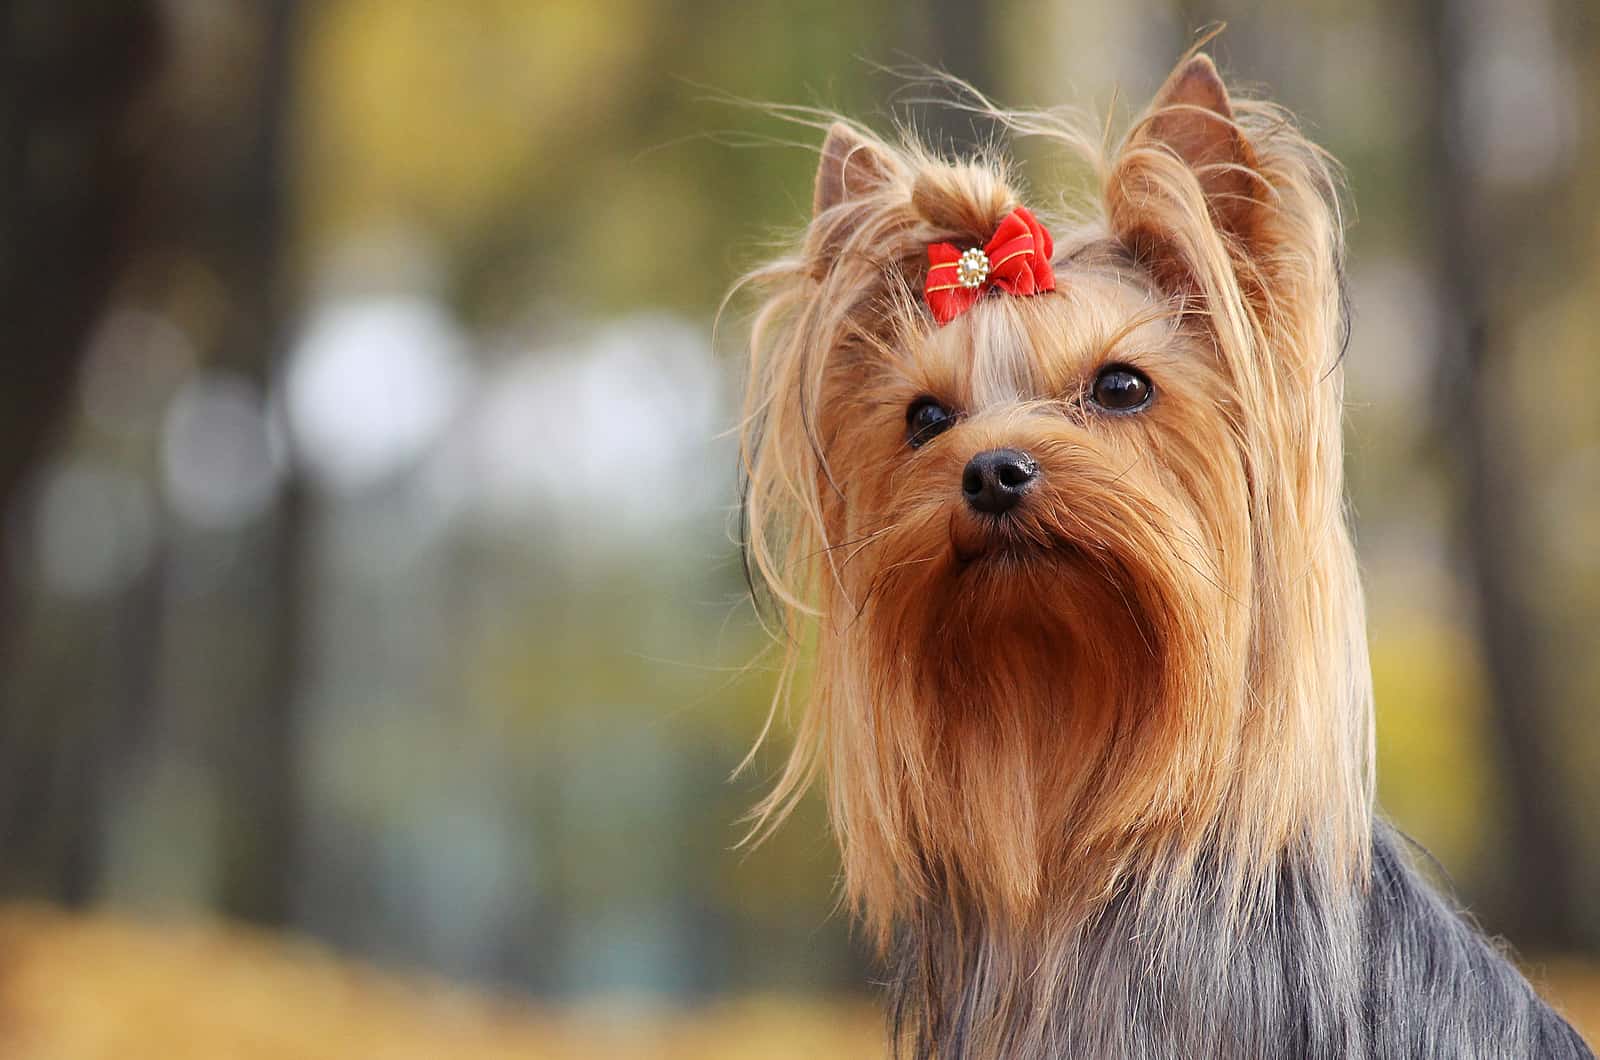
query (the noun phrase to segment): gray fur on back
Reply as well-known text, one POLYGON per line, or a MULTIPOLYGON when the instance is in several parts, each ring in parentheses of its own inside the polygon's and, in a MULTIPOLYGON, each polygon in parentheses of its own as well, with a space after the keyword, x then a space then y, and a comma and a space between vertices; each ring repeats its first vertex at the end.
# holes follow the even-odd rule
POLYGON ((1285 866, 1258 912, 1233 929, 1199 897, 1180 926, 1154 917, 1128 896, 1113 899, 1090 925, 1052 937, 1048 929, 1020 944, 1005 944, 980 927, 960 945, 949 914, 929 910, 902 935, 890 989, 891 1026, 899 1054, 920 1060, 1090 1058, 1097 1060, 1260 1060, 1583 1059, 1594 1055, 1567 1023, 1539 999, 1523 976, 1411 867, 1396 833, 1381 823, 1374 837, 1372 879, 1365 893, 1327 885, 1311 867, 1285 866))

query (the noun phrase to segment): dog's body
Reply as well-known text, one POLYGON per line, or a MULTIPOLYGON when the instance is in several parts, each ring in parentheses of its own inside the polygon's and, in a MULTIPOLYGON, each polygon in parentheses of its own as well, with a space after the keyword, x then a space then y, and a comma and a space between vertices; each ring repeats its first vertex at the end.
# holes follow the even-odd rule
MULTIPOLYGON (((823 147, 812 222, 802 251, 753 275, 769 294, 755 325, 743 447, 748 558, 784 607, 794 665, 805 623, 816 617, 816 680, 795 756, 764 814, 774 822, 819 773, 842 841, 847 894, 894 967, 891 994, 896 1048, 919 1058, 1561 1057, 1590 1055, 1576 1036, 1416 874, 1372 808, 1371 689, 1359 578, 1343 509, 1341 229, 1329 163, 1276 108, 1232 102, 1208 58, 1184 61, 1116 153, 1100 158, 1101 208, 1051 235, 1019 201, 995 161, 949 163, 836 124, 823 147)), ((998 115, 1016 130, 1087 143, 1047 116, 998 115)))
POLYGON ((894 955, 889 1000, 896 1040, 915 1057, 1003 1057, 1009 1060, 1227 1058, 1231 1060, 1413 1060, 1417 1058, 1580 1058, 1592 1055, 1574 1030, 1540 1000, 1517 970, 1417 876, 1396 834, 1381 826, 1374 835, 1372 883, 1366 890, 1330 889, 1285 865, 1271 904, 1243 925, 1231 924, 1203 899, 1178 930, 1123 898, 1112 899, 1085 931, 1038 937, 1019 953, 978 931, 964 947, 949 914, 935 904, 902 935, 894 955))

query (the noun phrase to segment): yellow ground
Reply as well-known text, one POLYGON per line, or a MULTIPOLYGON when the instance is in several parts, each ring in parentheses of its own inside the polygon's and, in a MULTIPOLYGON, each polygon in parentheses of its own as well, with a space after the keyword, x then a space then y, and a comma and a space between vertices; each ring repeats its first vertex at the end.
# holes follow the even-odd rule
POLYGON ((652 1010, 621 1002, 558 1012, 484 996, 423 979, 380 974, 315 946, 233 927, 150 925, 104 917, 75 917, 35 907, 0 909, 0 1058, 7 1060, 348 1060, 611 1060, 785 1060, 882 1057, 880 1016, 867 1004, 751 999, 688 1012, 652 1010))
MULTIPOLYGON (((0 909, 0 1058, 7 1060, 323 1060, 439 1060, 612 1060, 773 1060, 881 1058, 880 1017, 869 1005, 766 998, 725 1003, 690 1012, 653 1010, 623 1003, 557 1011, 485 996, 422 979, 380 974, 318 947, 233 927, 150 925, 107 917, 76 917, 32 906, 0 909)), ((1548 993, 1593 1041, 1600 1037, 1600 970, 1557 961, 1535 970, 1548 993)))

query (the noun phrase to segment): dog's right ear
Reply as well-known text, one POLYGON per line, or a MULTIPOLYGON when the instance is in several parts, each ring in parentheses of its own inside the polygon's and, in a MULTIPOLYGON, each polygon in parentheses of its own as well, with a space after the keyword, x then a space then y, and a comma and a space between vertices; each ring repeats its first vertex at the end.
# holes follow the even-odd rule
POLYGON ((894 161, 883 149, 842 122, 835 122, 830 127, 821 150, 821 158, 815 181, 813 212, 814 218, 835 206, 876 192, 893 179, 896 169, 894 161))

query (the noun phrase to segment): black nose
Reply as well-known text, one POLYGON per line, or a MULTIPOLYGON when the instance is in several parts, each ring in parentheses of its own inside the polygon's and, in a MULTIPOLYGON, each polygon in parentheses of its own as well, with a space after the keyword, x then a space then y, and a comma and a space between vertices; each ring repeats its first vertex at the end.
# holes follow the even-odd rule
POLYGON ((974 510, 990 514, 1003 514, 1019 502, 1038 474, 1037 465, 1028 454, 1012 449, 997 449, 982 452, 973 457, 965 467, 962 479, 962 490, 967 502, 974 510))

